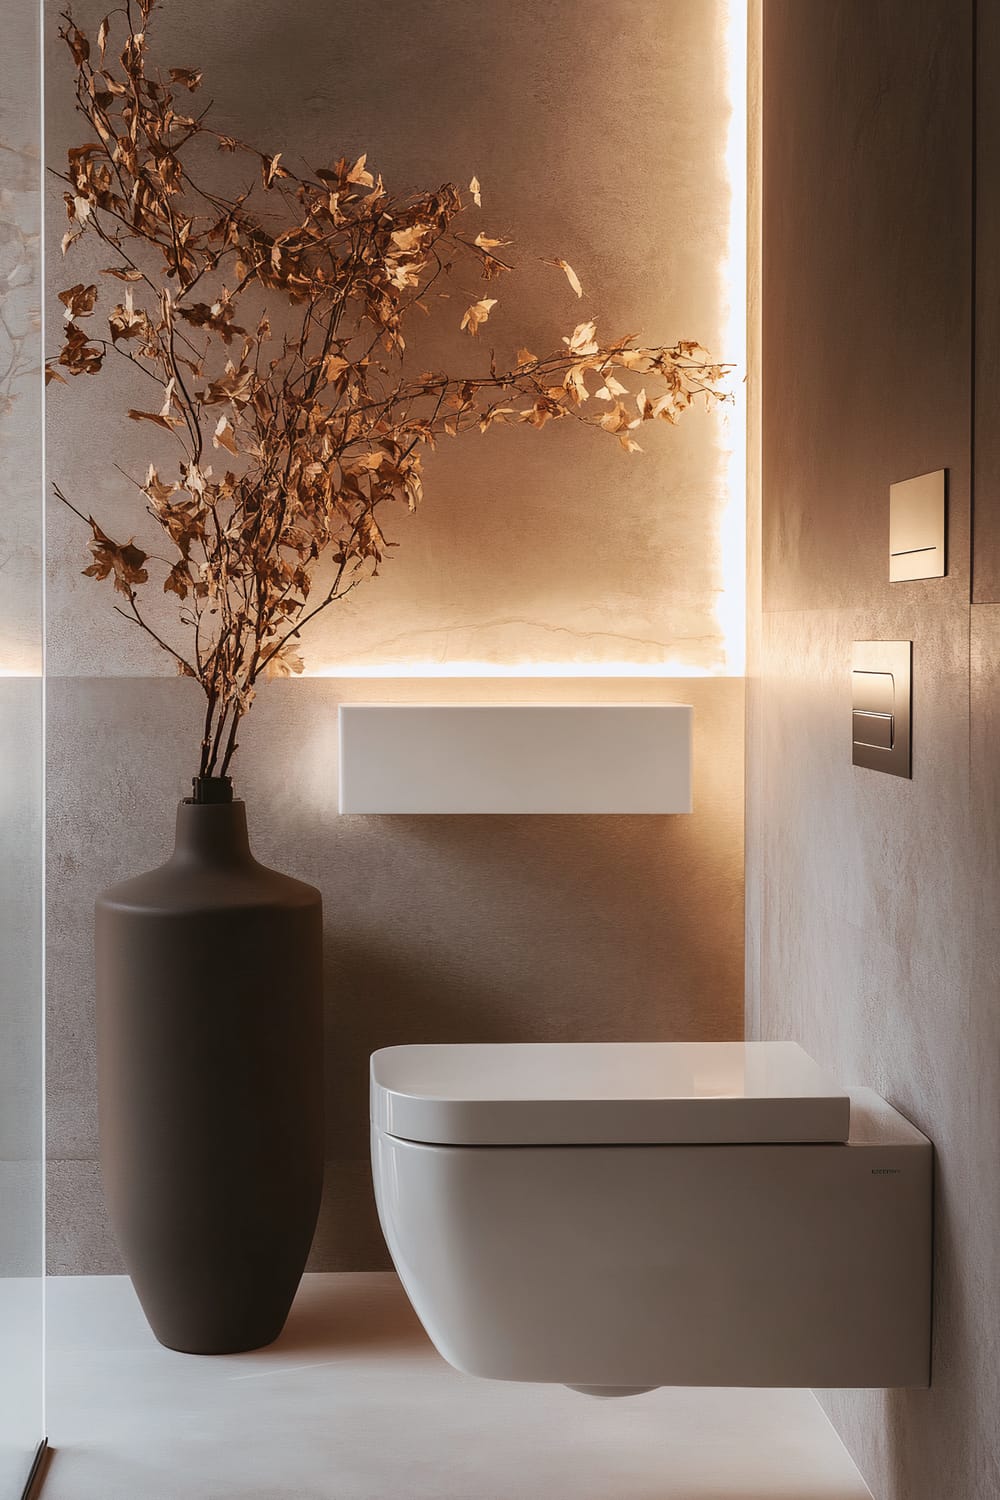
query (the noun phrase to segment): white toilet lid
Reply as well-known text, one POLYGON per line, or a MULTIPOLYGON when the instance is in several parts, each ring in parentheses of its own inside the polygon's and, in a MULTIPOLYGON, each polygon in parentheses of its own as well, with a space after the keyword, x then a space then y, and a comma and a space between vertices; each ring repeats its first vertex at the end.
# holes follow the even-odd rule
POLYGON ((461 1145, 725 1143, 847 1141, 850 1124, 850 1098, 795 1042, 468 1044, 395 1046, 375 1052, 371 1059, 371 1112, 373 1125, 389 1135, 420 1142, 461 1145))

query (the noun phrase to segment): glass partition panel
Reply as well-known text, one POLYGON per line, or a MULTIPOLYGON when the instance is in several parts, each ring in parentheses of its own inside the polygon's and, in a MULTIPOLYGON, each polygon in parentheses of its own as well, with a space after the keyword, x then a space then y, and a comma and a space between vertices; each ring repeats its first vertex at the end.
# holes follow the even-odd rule
POLYGON ((15 0, 4 9, 4 39, 0 54, 0 1500, 22 1496, 43 1434, 43 1236, 42 749, 42 530, 39 47, 38 6, 26 0, 15 0))

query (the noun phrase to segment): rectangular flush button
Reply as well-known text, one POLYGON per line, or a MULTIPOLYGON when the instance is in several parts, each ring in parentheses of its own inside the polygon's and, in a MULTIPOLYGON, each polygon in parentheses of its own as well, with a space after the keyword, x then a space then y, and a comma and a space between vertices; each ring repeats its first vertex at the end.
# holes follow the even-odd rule
POLYGON ((893 715, 889 713, 875 713, 854 708, 853 714, 853 740, 856 745, 865 745, 871 747, 891 750, 893 742, 893 715))
POLYGON ((912 642, 876 642, 855 642, 852 667, 852 757, 854 765, 908 778, 911 774, 910 737, 911 669, 912 642))
POLYGON ((946 572, 946 471, 942 469, 890 485, 889 553, 889 578, 892 582, 943 577, 946 572))

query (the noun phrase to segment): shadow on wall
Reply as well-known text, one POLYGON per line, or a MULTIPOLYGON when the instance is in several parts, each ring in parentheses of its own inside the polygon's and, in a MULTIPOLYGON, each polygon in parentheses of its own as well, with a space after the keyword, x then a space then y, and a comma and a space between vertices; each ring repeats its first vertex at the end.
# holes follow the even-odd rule
POLYGON ((388 953, 360 944, 353 948, 328 929, 326 947, 327 1000, 326 1065, 327 1091, 326 1147, 328 1159, 368 1156, 368 1072, 371 1052, 392 1045, 457 1041, 500 1042, 521 1040, 516 1019, 497 1012, 497 987, 483 983, 478 985, 449 965, 446 952, 442 951, 440 962, 418 961, 409 953, 388 953))

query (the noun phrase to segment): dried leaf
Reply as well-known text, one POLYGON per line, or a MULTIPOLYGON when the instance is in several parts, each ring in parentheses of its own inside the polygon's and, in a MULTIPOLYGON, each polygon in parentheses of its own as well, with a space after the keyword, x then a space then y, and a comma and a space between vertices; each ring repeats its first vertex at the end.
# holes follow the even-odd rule
POLYGON ((604 384, 595 394, 597 399, 609 401, 616 397, 627 393, 627 388, 612 375, 606 375, 604 384))
POLYGON ((182 425, 181 419, 161 413, 153 413, 148 411, 133 409, 128 409, 127 416, 134 421, 148 421, 158 425, 168 430, 172 430, 182 425))
POLYGON ((163 593, 172 592, 182 600, 188 597, 191 585, 191 580, 187 562, 183 560, 171 566, 163 585, 163 593))
POLYGON ((325 357, 322 367, 322 377, 325 382, 330 383, 337 380, 343 373, 351 368, 349 362, 340 355, 332 354, 325 357))
POLYGON ((134 538, 123 544, 118 544, 108 537, 91 517, 89 521, 93 534, 89 547, 94 559, 90 566, 83 571, 85 576, 91 576, 99 580, 113 576, 115 590, 129 598, 134 586, 148 582, 148 573, 144 566, 149 555, 134 545, 134 538))
POLYGON ((304 670, 305 665, 302 656, 296 648, 285 644, 278 653, 272 656, 265 669, 265 676, 273 679, 286 678, 294 674, 301 674, 304 670))
POLYGON ((283 153, 280 151, 271 157, 261 156, 261 177, 264 188, 269 189, 276 177, 287 178, 290 174, 278 164, 283 153))
POLYGON ((97 288, 95 284, 86 285, 78 283, 72 287, 58 294, 59 300, 63 303, 66 310, 64 315, 67 322, 78 316, 88 316, 92 314, 96 303, 97 293, 97 288))
POLYGON ((469 185, 469 190, 472 195, 474 203, 478 207, 482 207, 481 189, 481 185, 477 176, 473 175, 469 185))
POLYGON ((544 264, 550 265, 562 270, 578 298, 582 297, 583 293, 582 286, 574 269, 563 258, 543 259, 544 264))
POLYGON ((123 303, 116 305, 109 316, 108 321, 113 343, 121 338, 128 340, 142 335, 148 336, 150 331, 148 318, 144 312, 135 310, 132 290, 129 286, 123 303))
POLYGON ((562 341, 568 348, 572 355, 583 357, 596 354, 600 351, 596 339, 596 328, 593 320, 577 325, 569 339, 564 337, 562 341))
POLYGON ((374 186, 374 180, 371 173, 367 171, 365 165, 367 158, 367 153, 363 153, 346 174, 346 181, 351 184, 370 187, 374 186))
POLYGON ((160 480, 156 468, 151 463, 148 468, 146 480, 142 487, 144 491, 153 503, 156 509, 161 510, 168 504, 172 495, 179 487, 175 484, 167 484, 160 480))
POLYGON ((234 455, 238 455, 240 451, 236 444, 233 429, 227 417, 223 415, 219 420, 215 428, 213 436, 213 446, 225 448, 234 455))
POLYGON ((67 42, 73 57, 74 62, 79 68, 86 64, 90 56, 90 48, 89 41, 85 34, 77 28, 74 24, 70 23, 67 28, 62 34, 67 42))
POLYGON ((181 84, 190 91, 196 90, 201 83, 202 71, 186 68, 170 67, 168 76, 172 82, 181 84))
POLYGON ((428 226, 421 224, 414 224, 402 230, 394 231, 390 237, 394 245, 400 252, 407 253, 417 251, 429 233, 428 226))
POLYGON ((104 353, 100 347, 89 343, 87 336, 76 324, 70 322, 66 331, 66 341, 59 355, 59 364, 69 369, 70 373, 75 376, 84 373, 91 374, 99 372, 102 366, 104 353))
POLYGON ((460 323, 461 330, 467 330, 471 335, 476 336, 480 326, 488 320, 492 309, 497 303, 497 299, 482 299, 468 307, 460 323))

